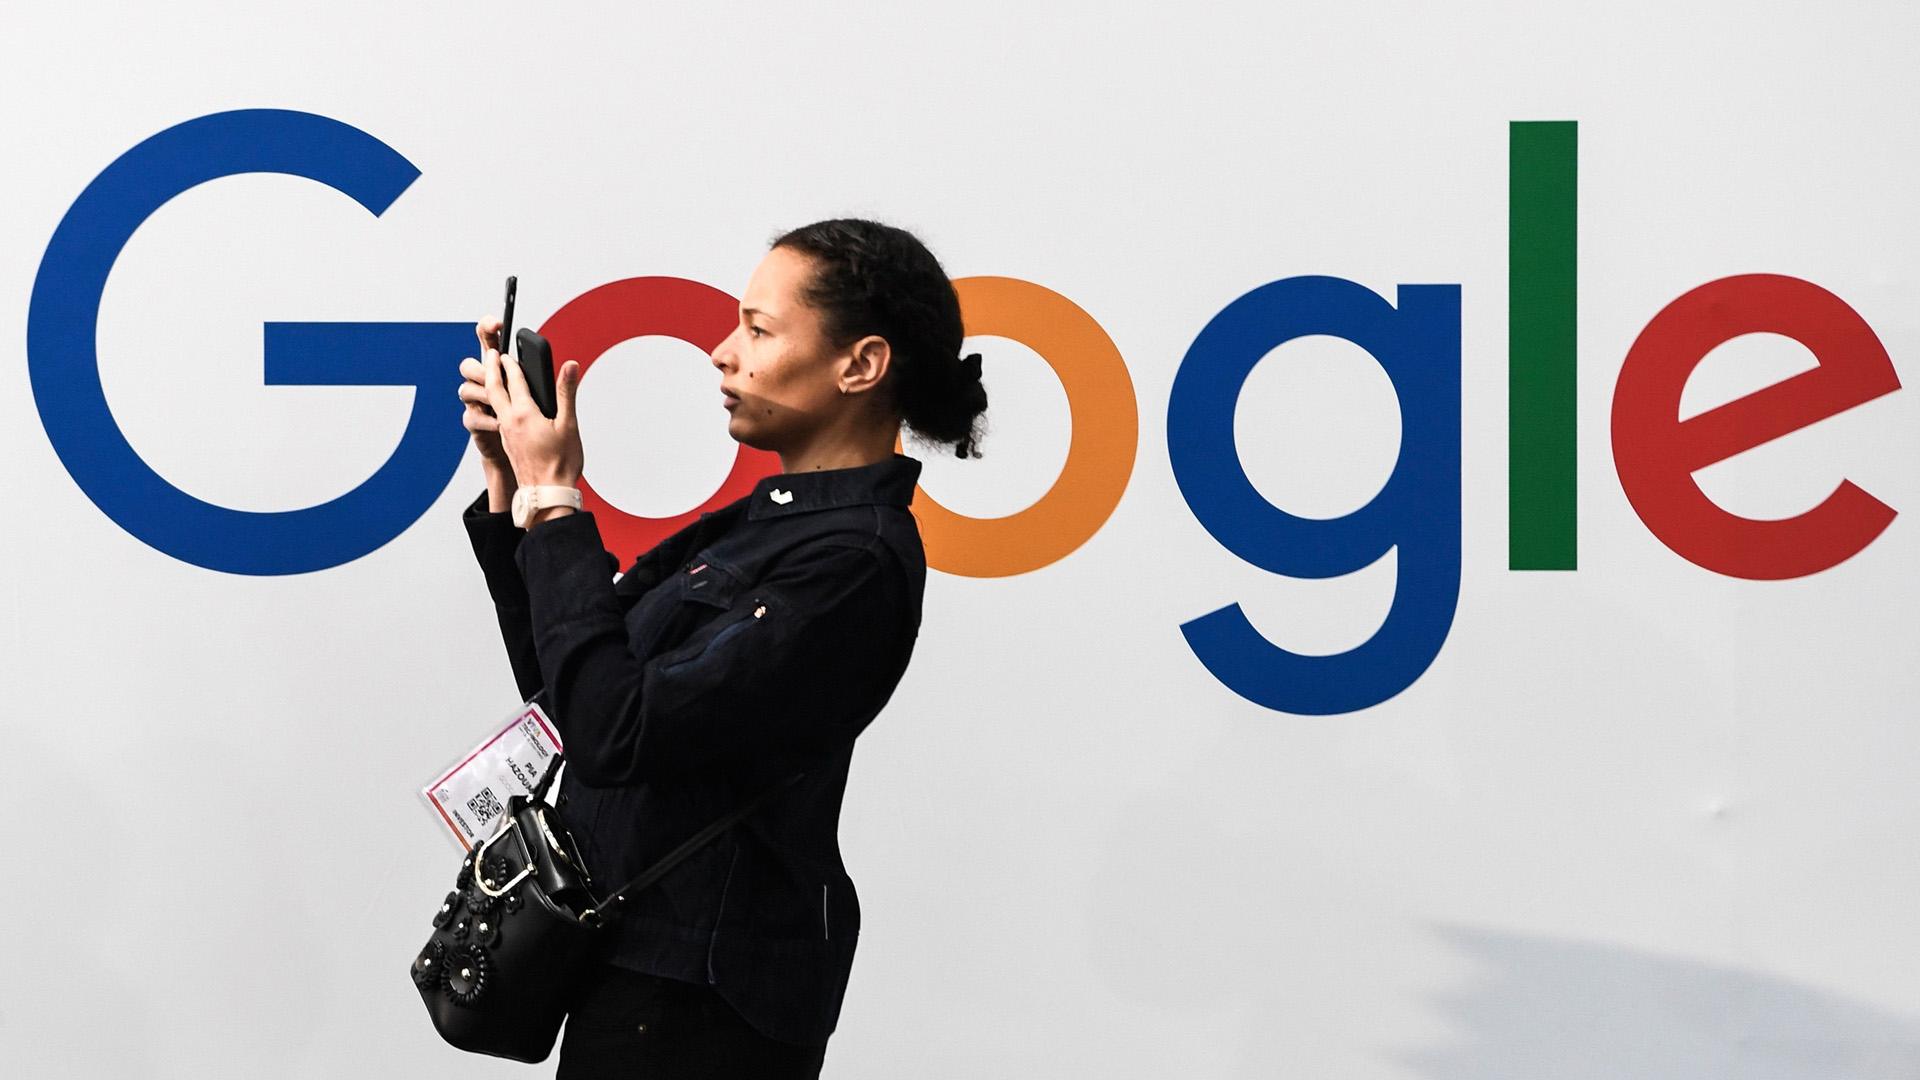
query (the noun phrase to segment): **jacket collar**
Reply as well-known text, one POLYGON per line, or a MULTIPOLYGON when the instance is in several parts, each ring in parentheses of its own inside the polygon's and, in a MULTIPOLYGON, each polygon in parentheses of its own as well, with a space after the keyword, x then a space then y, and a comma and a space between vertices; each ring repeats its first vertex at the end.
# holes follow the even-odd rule
POLYGON ((907 507, 911 502, 923 464, 920 460, 896 452, 888 459, 862 466, 794 473, 782 473, 761 478, 747 498, 747 518, 755 521, 839 507, 870 504, 907 507))

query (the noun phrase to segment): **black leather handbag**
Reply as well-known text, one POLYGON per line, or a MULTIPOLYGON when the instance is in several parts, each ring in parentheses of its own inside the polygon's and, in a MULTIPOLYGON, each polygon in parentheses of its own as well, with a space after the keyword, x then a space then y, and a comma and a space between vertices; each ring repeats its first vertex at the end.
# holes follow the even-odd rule
POLYGON ((544 797, 563 759, 556 754, 531 795, 510 796, 499 829, 463 857, 455 883, 432 920, 435 931, 411 963, 411 976, 440 1036, 458 1049, 531 1063, 543 1061, 550 1053, 566 1013, 566 989, 581 973, 601 930, 627 895, 645 888, 802 775, 788 777, 706 827, 624 885, 595 900, 593 884, 572 836, 544 797))

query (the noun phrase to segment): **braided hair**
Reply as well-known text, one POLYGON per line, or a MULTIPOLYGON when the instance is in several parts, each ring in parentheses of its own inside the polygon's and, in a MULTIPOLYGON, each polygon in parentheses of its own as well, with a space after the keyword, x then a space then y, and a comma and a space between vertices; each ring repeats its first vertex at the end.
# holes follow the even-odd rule
POLYGON ((820 314, 826 337, 835 348, 843 348, 870 334, 886 338, 892 354, 885 385, 891 388, 891 406, 902 421, 928 442, 953 443, 959 458, 981 457, 977 445, 988 400, 981 378, 980 353, 955 357, 965 337, 957 293, 934 255, 911 232, 869 220, 846 218, 820 221, 785 232, 771 243, 811 256, 815 270, 801 297, 820 314))

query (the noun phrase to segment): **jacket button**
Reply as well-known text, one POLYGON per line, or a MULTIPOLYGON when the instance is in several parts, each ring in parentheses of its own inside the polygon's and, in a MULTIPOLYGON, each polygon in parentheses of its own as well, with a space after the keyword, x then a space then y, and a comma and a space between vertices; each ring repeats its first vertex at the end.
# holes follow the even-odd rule
POLYGON ((636 1025, 636 1033, 645 1035, 648 1031, 648 1025, 645 1023, 640 1023, 636 1025))

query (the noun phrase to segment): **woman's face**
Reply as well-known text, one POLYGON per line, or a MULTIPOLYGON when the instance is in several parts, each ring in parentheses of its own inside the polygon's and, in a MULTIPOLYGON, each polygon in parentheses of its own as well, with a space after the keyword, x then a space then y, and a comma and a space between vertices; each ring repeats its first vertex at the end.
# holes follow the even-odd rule
POLYGON ((817 313, 800 298, 813 270, 810 256, 780 246, 769 251, 752 274, 742 298, 736 327, 711 353, 712 364, 720 371, 725 405, 730 414, 728 432, 737 441, 756 448, 778 452, 806 446, 821 429, 845 411, 847 403, 840 390, 840 370, 848 353, 830 349, 817 313))

